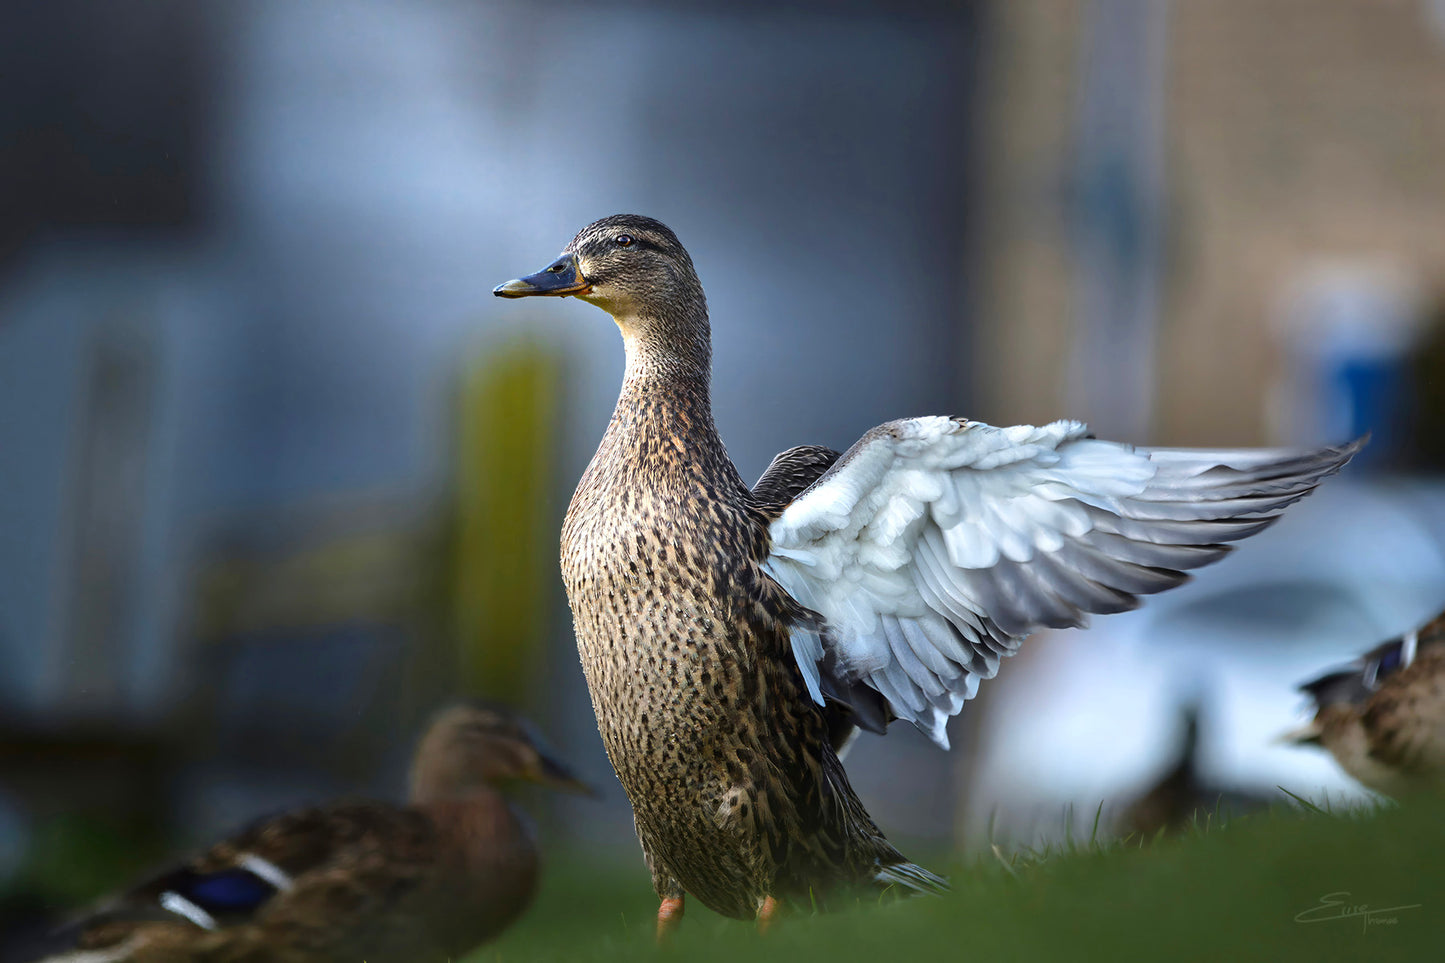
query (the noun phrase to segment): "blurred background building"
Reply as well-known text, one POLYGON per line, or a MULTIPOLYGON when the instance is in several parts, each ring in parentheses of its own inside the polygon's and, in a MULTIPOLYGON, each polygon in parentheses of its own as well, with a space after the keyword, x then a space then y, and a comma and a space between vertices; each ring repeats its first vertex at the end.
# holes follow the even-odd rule
POLYGON ((998 424, 1081 417, 1107 438, 1175 445, 1301 444, 1375 433, 1359 465, 1197 582, 1089 630, 1037 636, 955 723, 955 752, 942 756, 913 731, 864 740, 849 761, 855 784, 890 835, 940 847, 1059 831, 1068 811, 1114 813, 1167 774, 1193 717, 1195 783, 1207 797, 1359 796, 1328 760, 1269 743, 1301 711, 1295 683, 1431 616, 1445 598, 1445 359, 1445 6, 1438 1, 1263 0, 1193 4, 1124 0, 945 3, 539 3, 366 0, 111 3, 58 0, 0 8, 0 885, 17 911, 89 897, 155 857, 282 806, 349 792, 396 796, 413 736, 431 710, 457 695, 501 696, 526 708, 609 798, 556 804, 551 837, 639 862, 629 816, 596 739, 555 566, 560 514, 612 410, 623 354, 606 316, 577 302, 496 303, 491 286, 542 266, 590 219, 618 211, 648 212, 674 226, 698 263, 714 314, 717 421, 745 477, 793 443, 848 444, 875 423, 910 414, 957 412, 998 424))

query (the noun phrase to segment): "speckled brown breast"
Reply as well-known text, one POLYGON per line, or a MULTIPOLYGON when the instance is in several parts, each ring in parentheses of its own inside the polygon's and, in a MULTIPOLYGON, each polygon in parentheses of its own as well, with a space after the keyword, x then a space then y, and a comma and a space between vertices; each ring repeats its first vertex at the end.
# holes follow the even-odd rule
POLYGON ((1361 714, 1361 723, 1367 736, 1371 758, 1405 776, 1437 783, 1445 782, 1445 645, 1436 644, 1423 648, 1413 663, 1388 677, 1366 704, 1361 714))
POLYGON ((822 716, 809 700, 792 656, 783 606, 790 603, 757 566, 767 556, 767 527, 720 445, 698 444, 697 433, 711 431, 711 419, 696 400, 671 391, 669 405, 658 404, 658 393, 641 390, 623 402, 569 507, 562 538, 562 569, 574 617, 578 645, 605 748, 633 806, 637 829, 660 896, 689 892, 718 913, 751 919, 765 895, 800 898, 871 874, 873 840, 896 857, 858 804, 829 746, 822 716))

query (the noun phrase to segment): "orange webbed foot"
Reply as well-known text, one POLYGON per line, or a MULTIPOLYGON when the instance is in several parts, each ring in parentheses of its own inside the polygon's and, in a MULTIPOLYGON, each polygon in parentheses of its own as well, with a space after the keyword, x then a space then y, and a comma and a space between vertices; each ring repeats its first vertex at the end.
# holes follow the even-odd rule
POLYGON ((672 932, 676 930, 685 914, 685 907, 684 896, 663 898, 660 904, 657 917, 657 941, 659 945, 664 944, 672 932))
POLYGON ((765 935, 772 926, 776 919, 781 916, 781 905, 771 895, 764 898, 759 907, 756 920, 759 934, 765 935))

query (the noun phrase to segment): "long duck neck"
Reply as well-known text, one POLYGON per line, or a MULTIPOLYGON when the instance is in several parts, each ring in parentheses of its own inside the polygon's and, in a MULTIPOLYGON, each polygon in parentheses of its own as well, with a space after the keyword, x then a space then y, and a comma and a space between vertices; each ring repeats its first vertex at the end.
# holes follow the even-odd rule
POLYGON ((699 394, 702 405, 708 406, 711 363, 710 327, 706 302, 700 285, 693 278, 667 297, 654 299, 615 314, 614 319, 623 335, 626 352, 626 370, 623 389, 624 399, 632 392, 644 396, 651 391, 675 387, 699 394))
POLYGON ((425 808, 441 804, 464 804, 478 802, 486 806, 505 799, 500 790, 478 775, 476 765, 469 759, 439 754, 435 756, 420 756, 412 770, 407 801, 412 805, 425 808))
POLYGON ((624 337, 626 365, 622 388, 612 418, 598 453, 598 460, 624 463, 648 476, 664 475, 678 471, 735 474, 713 422, 710 393, 711 348, 706 306, 700 293, 673 312, 615 318, 624 337))
POLYGON ((710 391, 710 346, 705 335, 700 342, 670 343, 647 333, 635 333, 624 328, 626 363, 622 388, 614 414, 613 425, 629 414, 640 415, 647 419, 665 419, 670 412, 677 412, 684 427, 713 431, 710 391))

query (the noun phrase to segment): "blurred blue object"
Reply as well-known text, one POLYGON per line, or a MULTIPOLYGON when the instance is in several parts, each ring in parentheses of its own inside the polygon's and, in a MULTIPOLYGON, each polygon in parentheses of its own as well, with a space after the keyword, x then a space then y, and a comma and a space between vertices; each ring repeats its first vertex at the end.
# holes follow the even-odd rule
POLYGON ((1358 357, 1342 359, 1332 373, 1327 390, 1345 400, 1349 410, 1347 435, 1356 436, 1370 432, 1371 444, 1362 454, 1362 464, 1369 465, 1387 461, 1398 453, 1402 443, 1408 440, 1409 416, 1411 396, 1410 368, 1408 356, 1358 357))
POLYGON ((1298 277, 1280 318, 1286 356, 1283 377, 1275 395, 1283 441, 1301 441, 1372 434, 1371 443, 1357 458, 1358 465, 1387 468, 1407 461, 1412 426, 1414 352, 1427 332, 1426 303, 1406 274, 1369 261, 1320 264, 1298 277))

